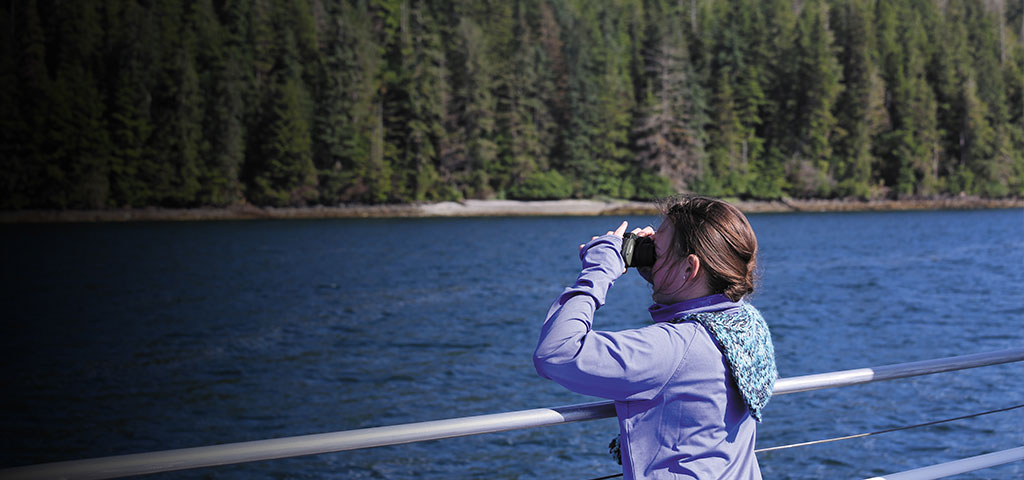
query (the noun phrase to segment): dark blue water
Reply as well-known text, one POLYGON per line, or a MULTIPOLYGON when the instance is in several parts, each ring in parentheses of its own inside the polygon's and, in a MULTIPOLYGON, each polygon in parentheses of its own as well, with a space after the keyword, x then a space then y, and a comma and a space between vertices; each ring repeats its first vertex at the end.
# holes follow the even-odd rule
MULTIPOLYGON (((313 433, 593 401, 536 376, 530 358, 547 305, 578 273, 577 244, 618 224, 619 217, 378 220, 266 221, 2 226, 0 240, 4 258, 2 294, 3 441, 0 445, 0 467, 313 433)), ((772 327, 780 372, 785 377, 1024 346, 1024 211, 996 211, 750 215, 761 244, 762 282, 754 300, 772 327)), ((562 426, 158 475, 153 478, 591 478, 619 471, 605 448, 618 429, 613 418, 562 426)), ((764 447, 882 429, 1024 403, 1024 363, 774 397, 759 428, 758 446, 764 447)), ((1024 409, 938 426, 765 454, 758 458, 766 478, 857 478, 898 471, 1024 445, 1024 409)), ((623 329, 646 324, 650 289, 631 272, 617 282, 595 324, 600 329, 623 329)), ((978 471, 962 478, 1021 478, 1024 463, 978 471)), ((631 217, 634 226, 655 222, 653 218, 631 217)))

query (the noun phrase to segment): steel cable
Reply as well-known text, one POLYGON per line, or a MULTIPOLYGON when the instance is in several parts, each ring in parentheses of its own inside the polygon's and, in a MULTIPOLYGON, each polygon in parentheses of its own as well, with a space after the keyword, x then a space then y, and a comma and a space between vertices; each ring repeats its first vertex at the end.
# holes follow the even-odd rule
MULTIPOLYGON (((813 441, 756 449, 753 453, 759 453, 832 442, 856 438, 860 438, 898 431, 934 425, 944 423, 991 414, 1003 412, 1024 407, 1024 403, 1018 405, 961 416, 929 422, 857 434, 813 441)), ((607 480, 613 478, 622 477, 622 473, 615 474, 596 478, 590 480, 607 480)))

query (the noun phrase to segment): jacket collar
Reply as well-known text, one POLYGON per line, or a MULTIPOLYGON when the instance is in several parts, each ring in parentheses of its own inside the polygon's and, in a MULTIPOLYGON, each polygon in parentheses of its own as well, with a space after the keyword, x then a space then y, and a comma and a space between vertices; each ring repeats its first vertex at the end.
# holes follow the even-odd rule
POLYGON ((720 311, 741 306, 741 302, 732 302, 728 297, 723 294, 716 294, 707 296, 696 298, 673 304, 667 305, 655 303, 648 308, 654 322, 665 322, 674 320, 685 314, 720 311))

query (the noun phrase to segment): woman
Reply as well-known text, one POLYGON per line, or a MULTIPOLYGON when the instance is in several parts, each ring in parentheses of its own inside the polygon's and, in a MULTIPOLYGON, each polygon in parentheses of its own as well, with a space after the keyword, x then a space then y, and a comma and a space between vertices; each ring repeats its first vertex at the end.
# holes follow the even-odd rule
POLYGON ((652 326, 616 332, 592 330, 593 313, 604 304, 607 291, 626 269, 620 251, 627 222, 579 247, 583 268, 575 284, 560 295, 549 310, 533 360, 539 374, 579 393, 614 400, 620 428, 621 460, 625 479, 761 479, 754 451, 756 424, 771 394, 777 374, 769 331, 759 312, 742 299, 753 291, 757 248, 756 238, 744 215, 726 202, 704 197, 686 196, 669 200, 658 232, 649 227, 632 230, 637 236, 654 236, 656 260, 653 266, 639 271, 653 285, 652 326))

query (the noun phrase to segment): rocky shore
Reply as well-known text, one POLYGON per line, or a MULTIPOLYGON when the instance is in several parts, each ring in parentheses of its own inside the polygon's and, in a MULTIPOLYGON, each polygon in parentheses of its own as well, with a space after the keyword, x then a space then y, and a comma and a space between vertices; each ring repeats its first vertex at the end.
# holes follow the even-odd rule
MULTIPOLYGON (((584 216, 607 215, 651 215, 657 213, 657 206, 653 203, 615 200, 556 200, 550 201, 468 200, 461 202, 445 202, 430 204, 319 206, 311 207, 281 208, 246 206, 218 208, 175 209, 159 208, 93 210, 28 210, 0 212, 0 223, 38 223, 224 220, 263 219, 364 218, 445 217, 502 216, 584 216)), ((879 200, 789 199, 770 201, 751 201, 726 199, 747 213, 871 211, 1014 208, 1024 208, 1024 199, 988 199, 973 197, 945 197, 935 198, 892 200, 879 200)))

